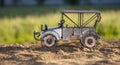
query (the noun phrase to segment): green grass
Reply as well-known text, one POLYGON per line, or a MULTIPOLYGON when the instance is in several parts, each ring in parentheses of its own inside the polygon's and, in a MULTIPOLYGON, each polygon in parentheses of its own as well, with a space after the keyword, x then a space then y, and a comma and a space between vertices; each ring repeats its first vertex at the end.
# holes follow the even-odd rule
POLYGON ((33 37, 33 31, 35 30, 39 30, 40 25, 43 24, 48 24, 49 27, 57 25, 57 23, 60 21, 61 17, 61 13, 60 15, 61 10, 70 9, 88 9, 86 10, 91 9, 99 10, 103 13, 101 13, 102 19, 100 23, 97 28, 97 32, 99 32, 99 33, 102 37, 102 39, 110 39, 108 40, 115 39, 120 39, 120 17, 119 19, 120 14, 120 10, 118 6, 103 6, 105 7, 99 6, 72 6, 56 7, 51 7, 39 6, 36 6, 32 7, 8 7, 0 8, 0 43, 13 43, 26 42, 30 42, 35 41, 33 37))

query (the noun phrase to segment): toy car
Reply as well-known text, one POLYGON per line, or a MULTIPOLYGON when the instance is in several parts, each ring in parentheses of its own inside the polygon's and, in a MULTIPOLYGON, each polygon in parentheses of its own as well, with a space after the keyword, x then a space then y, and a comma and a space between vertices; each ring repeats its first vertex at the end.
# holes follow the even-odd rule
POLYGON ((43 42, 44 46, 48 47, 52 47, 56 45, 56 41, 59 40, 80 40, 80 41, 84 47, 91 48, 95 47, 97 45, 96 43, 99 38, 100 40, 100 38, 96 31, 96 27, 98 23, 101 19, 100 11, 92 10, 65 10, 61 12, 61 16, 62 14, 61 19, 59 24, 58 22, 58 26, 51 28, 47 28, 49 27, 45 24, 46 25, 41 25, 41 32, 34 31, 34 38, 37 40, 41 40, 43 42), (72 19, 76 17, 77 16, 73 17, 75 16, 71 17, 73 18, 69 17, 69 14, 74 14, 78 16, 77 19, 77 21, 75 21, 72 19), (88 26, 90 25, 88 24, 91 24, 91 21, 93 25, 88 26), (69 21, 69 22, 67 25, 66 22, 69 21), (71 23, 73 24, 68 24, 71 23), (66 27, 65 25, 66 23, 66 27), (86 18, 87 17, 89 18, 86 18), (85 20, 86 19, 88 20, 85 20))

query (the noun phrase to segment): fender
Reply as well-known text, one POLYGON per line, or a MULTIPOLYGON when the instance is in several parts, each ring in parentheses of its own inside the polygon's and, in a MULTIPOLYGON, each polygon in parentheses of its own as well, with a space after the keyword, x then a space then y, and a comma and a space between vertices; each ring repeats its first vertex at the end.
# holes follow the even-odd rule
POLYGON ((47 31, 41 34, 41 38, 42 38, 47 35, 50 34, 54 35, 58 41, 59 39, 60 41, 60 37, 58 33, 54 31, 47 31))
POLYGON ((95 31, 88 29, 81 34, 83 35, 80 35, 80 38, 85 37, 87 35, 91 34, 95 36, 95 38, 100 39, 100 37, 95 31))

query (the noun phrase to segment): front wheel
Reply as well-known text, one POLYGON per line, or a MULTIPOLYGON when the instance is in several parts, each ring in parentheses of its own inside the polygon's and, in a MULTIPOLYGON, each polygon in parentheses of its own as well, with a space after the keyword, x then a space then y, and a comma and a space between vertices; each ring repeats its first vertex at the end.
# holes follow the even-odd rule
POLYGON ((43 37, 43 45, 47 47, 50 47, 55 46, 56 41, 56 37, 55 36, 51 34, 47 34, 47 35, 43 37))

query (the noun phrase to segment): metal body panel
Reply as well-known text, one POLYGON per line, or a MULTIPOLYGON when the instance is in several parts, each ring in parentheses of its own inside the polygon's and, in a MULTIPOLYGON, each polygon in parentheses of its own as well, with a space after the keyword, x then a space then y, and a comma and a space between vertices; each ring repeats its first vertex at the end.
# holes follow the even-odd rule
POLYGON ((70 40, 71 36, 74 35, 80 37, 77 39, 81 39, 83 35, 84 36, 85 34, 89 34, 89 31, 95 31, 95 28, 89 27, 91 28, 84 27, 82 28, 63 28, 63 40, 70 40))
POLYGON ((58 40, 60 40, 62 36, 62 28, 57 28, 59 29, 54 29, 54 30, 58 35, 59 36, 58 40))
POLYGON ((72 31, 73 28, 63 28, 63 40, 69 40, 73 33, 73 29, 72 31))

